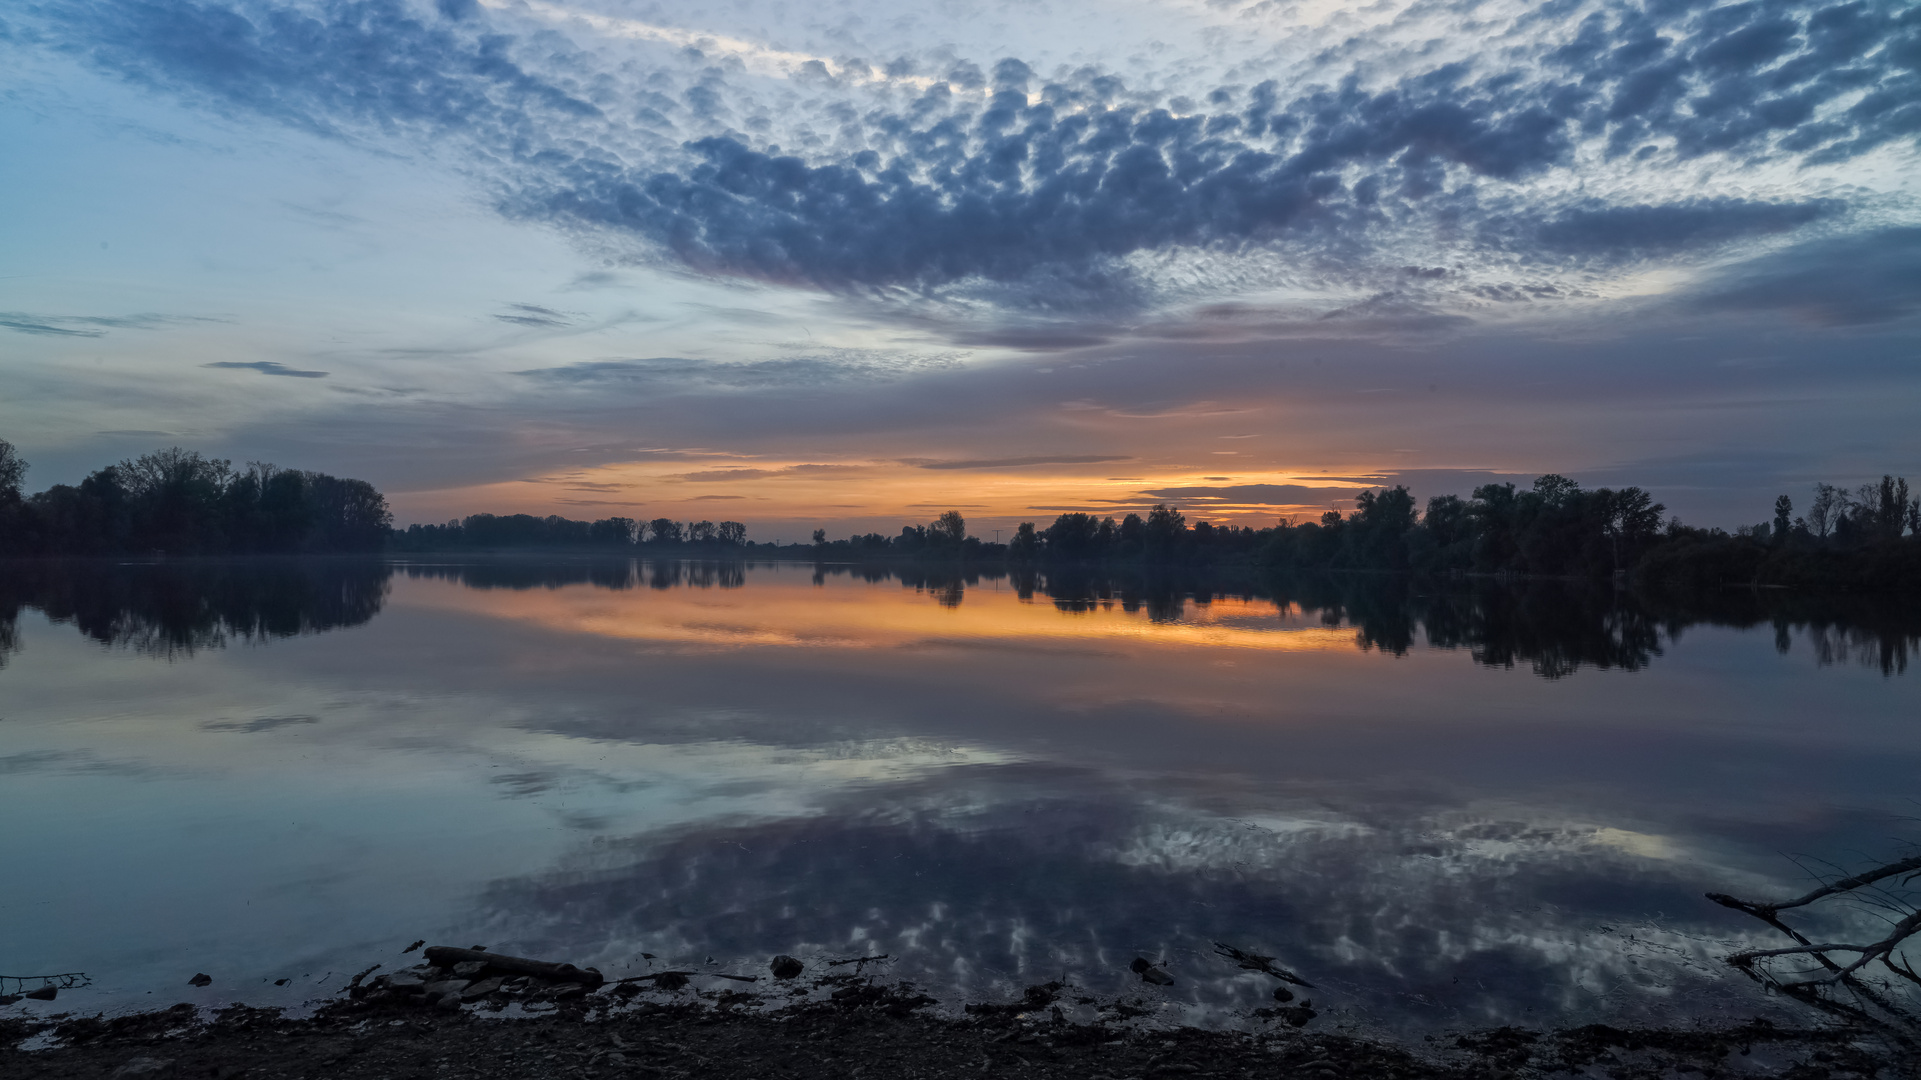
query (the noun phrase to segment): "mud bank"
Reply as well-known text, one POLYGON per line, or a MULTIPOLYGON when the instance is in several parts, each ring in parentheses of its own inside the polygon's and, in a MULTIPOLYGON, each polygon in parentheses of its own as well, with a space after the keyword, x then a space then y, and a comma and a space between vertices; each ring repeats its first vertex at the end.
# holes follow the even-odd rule
POLYGON ((1505 1028, 1404 1046, 1288 1027, 1261 1032, 1131 1029, 1124 1023, 1075 1024, 1057 1021, 1044 987, 1018 1001, 974 1006, 960 1018, 931 1015, 925 998, 897 986, 850 979, 833 996, 770 1010, 718 994, 635 1001, 604 993, 553 1003, 551 1011, 531 1016, 471 1004, 455 1010, 363 998, 334 1001, 297 1020, 274 1010, 237 1006, 209 1013, 184 1004, 168 1010, 111 1018, 77 1016, 0 1019, 0 1075, 15 1080, 98 1077, 136 1080, 457 1080, 535 1077, 685 1079, 713 1077, 851 1080, 1018 1077, 1024 1080, 1172 1080, 1259 1077, 1502 1080, 1556 1076, 1631 1078, 1673 1077, 1890 1078, 1918 1076, 1915 1062, 1859 1033, 1828 1029, 1789 1030, 1760 1022, 1713 1030, 1628 1030, 1596 1026, 1550 1033, 1505 1028))

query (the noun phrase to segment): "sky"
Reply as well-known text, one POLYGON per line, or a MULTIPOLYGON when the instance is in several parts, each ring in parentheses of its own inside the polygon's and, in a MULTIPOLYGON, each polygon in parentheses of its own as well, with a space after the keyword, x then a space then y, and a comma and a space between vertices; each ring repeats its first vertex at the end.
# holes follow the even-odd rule
POLYGON ((1688 522, 1731 527, 1770 519, 1775 495, 1921 470, 1921 8, 1896 0, 1778 2, 1107 0, 663 4, 607 0, 22 0, 0 9, 0 429, 31 463, 30 490, 166 445, 364 478, 385 491, 402 525, 486 511, 744 521, 756 540, 883 530, 959 508, 977 536, 1074 509, 1117 515, 1166 501, 1194 518, 1256 526, 1317 516, 1369 487, 1404 482, 1421 498, 1558 471, 1591 486, 1642 485, 1688 522))

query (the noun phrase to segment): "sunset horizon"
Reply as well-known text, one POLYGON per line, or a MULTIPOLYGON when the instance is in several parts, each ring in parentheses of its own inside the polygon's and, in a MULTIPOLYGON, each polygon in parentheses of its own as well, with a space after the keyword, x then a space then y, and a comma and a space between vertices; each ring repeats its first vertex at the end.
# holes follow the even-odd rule
POLYGON ((1730 529, 1759 520, 1775 497, 1916 471, 1921 230, 1916 204, 1914 13, 1900 5, 1419 5, 1095 3, 908 11, 759 2, 696 12, 609 0, 49 1, 7 15, 3 185, 16 209, 0 260, 0 431, 31 464, 35 490, 164 446, 361 478, 387 493, 401 526, 485 512, 744 520, 756 538, 883 531, 956 507, 990 531, 1068 511, 1123 514, 1160 503, 1245 526, 1345 509, 1366 487, 1405 482, 1419 499, 1557 472, 1591 487, 1644 486, 1686 521, 1730 529))

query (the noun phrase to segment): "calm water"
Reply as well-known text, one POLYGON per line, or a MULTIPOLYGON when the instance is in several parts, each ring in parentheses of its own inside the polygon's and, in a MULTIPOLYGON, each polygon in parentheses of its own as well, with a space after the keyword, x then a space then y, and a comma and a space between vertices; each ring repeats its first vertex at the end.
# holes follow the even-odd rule
POLYGON ((817 960, 889 953, 886 977, 914 980, 952 1005, 1064 975, 1094 995, 1137 994, 1167 1022, 1239 1023, 1274 984, 1214 957, 1216 940, 1273 955, 1315 984, 1316 1024, 1396 1030, 1752 1014, 1778 1008, 1716 961, 1754 929, 1701 897, 1709 889, 1759 897, 1802 890, 1805 864, 1878 862, 1921 831, 1921 682, 1906 670, 1921 622, 1898 608, 1801 609, 1782 598, 1731 596, 1713 613, 1654 610, 1561 590, 1428 592, 1371 584, 929 576, 813 566, 419 561, 0 568, 0 975, 85 971, 93 983, 37 1010, 309 1000, 419 937, 639 973, 653 963, 750 973, 779 951, 817 960), (1166 961, 1177 984, 1157 990, 1126 971, 1135 955, 1166 961))

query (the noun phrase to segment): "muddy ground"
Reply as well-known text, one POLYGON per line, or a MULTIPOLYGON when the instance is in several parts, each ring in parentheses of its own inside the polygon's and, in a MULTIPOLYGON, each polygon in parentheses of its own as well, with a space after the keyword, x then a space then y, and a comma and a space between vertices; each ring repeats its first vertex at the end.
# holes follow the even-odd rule
POLYGON ((520 1015, 520 1005, 485 999, 439 1006, 379 991, 329 1003, 307 1018, 290 1019, 273 1010, 237 1006, 208 1015, 189 1006, 117 1018, 77 1016, 0 1019, 0 1078, 101 1078, 125 1080, 486 1080, 527 1077, 687 1080, 710 1077, 851 1080, 1018 1077, 1022 1080, 1198 1080, 1206 1077, 1407 1080, 1567 1076, 1627 1078, 1676 1077, 1903 1078, 1921 1075, 1916 1063, 1886 1044, 1832 1029, 1789 1030, 1757 1022, 1719 1030, 1657 1031, 1590 1027, 1546 1033, 1504 1029, 1401 1046, 1273 1023, 1261 1033, 1138 1029, 1123 1015, 1095 1025, 1063 1022, 1051 1006, 1064 989, 1051 983, 1014 1002, 973 1006, 961 1017, 935 1015, 930 1001, 905 987, 845 976, 830 992, 776 1007, 754 995, 717 991, 639 995, 612 984, 566 1000, 540 1002, 540 1015, 520 1015))

